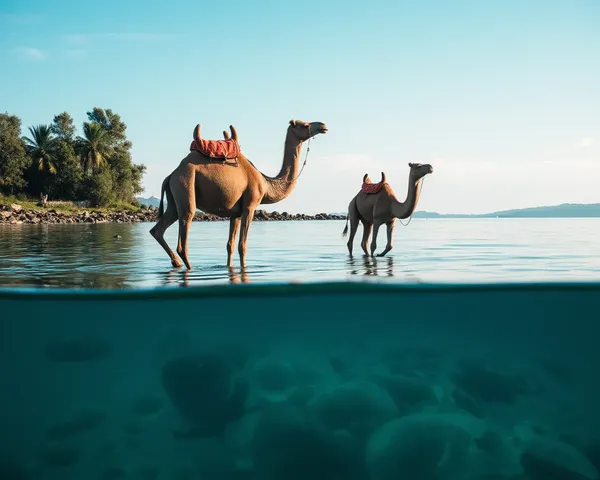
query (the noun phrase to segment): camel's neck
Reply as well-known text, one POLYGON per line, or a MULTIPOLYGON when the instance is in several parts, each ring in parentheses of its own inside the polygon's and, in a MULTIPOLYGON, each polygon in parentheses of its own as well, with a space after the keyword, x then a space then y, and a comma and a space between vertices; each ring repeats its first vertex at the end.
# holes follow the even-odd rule
POLYGON ((405 202, 394 201, 392 204, 392 213, 394 217, 402 219, 410 217, 416 209, 418 203, 420 192, 420 186, 423 179, 414 180, 412 176, 409 176, 409 182, 407 196, 405 202))
POLYGON ((288 196, 293 190, 295 186, 299 168, 299 161, 302 143, 297 140, 291 139, 289 133, 285 143, 283 163, 280 171, 276 177, 274 178, 263 175, 266 181, 268 187, 261 204, 270 204, 279 202, 288 196))

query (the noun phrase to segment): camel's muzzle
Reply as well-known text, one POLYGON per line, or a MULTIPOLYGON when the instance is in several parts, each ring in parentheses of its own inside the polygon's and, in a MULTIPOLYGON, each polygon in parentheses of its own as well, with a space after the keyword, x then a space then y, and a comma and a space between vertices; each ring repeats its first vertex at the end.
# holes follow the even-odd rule
POLYGON ((327 133, 328 129, 328 127, 324 124, 320 124, 317 128, 317 133, 323 134, 327 133))

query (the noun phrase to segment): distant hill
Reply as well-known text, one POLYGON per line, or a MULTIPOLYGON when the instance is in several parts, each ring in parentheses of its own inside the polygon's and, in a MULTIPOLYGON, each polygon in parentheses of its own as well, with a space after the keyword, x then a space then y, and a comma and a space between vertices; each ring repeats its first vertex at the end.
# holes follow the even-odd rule
MULTIPOLYGON (((436 212, 418 211, 413 214, 414 218, 567 218, 600 217, 600 204, 572 204, 568 203, 554 206, 546 206, 507 210, 481 214, 441 214, 436 212)), ((158 207, 161 199, 152 196, 148 198, 138 197, 137 199, 141 205, 158 207)), ((340 215, 345 217, 348 212, 341 212, 337 213, 330 213, 330 215, 340 215)))
POLYGON ((572 204, 568 203, 554 206, 544 206, 500 211, 482 214, 440 214, 436 212, 418 211, 414 214, 414 218, 569 218, 592 217, 600 217, 600 204, 572 204))
MULTIPOLYGON (((157 208, 158 208, 160 201, 160 199, 153 196, 152 196, 148 198, 138 197, 136 198, 140 204, 146 206, 146 207, 151 206, 157 208)), ((165 207, 166 205, 166 199, 165 201, 165 207)))

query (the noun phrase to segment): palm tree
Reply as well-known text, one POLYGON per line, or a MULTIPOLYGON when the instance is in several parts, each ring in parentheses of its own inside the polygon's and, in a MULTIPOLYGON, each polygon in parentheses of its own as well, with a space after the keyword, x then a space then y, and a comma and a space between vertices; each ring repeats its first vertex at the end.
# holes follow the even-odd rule
POLYGON ((83 126, 84 137, 79 136, 78 139, 83 171, 87 173, 90 168, 98 168, 106 164, 111 151, 110 138, 108 131, 103 128, 99 123, 93 122, 89 123, 85 122, 83 126))
POLYGON ((37 162, 38 169, 41 171, 46 170, 53 174, 57 173, 54 163, 54 158, 56 143, 56 138, 51 130, 51 125, 40 124, 40 125, 28 127, 32 138, 26 137, 22 137, 30 154, 34 162, 37 162))

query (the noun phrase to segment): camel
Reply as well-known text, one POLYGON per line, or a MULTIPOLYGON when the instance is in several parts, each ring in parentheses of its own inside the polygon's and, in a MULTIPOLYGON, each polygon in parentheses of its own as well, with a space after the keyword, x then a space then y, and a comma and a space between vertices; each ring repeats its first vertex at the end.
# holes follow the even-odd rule
POLYGON ((329 129, 324 123, 290 120, 285 141, 282 167, 276 178, 263 175, 244 155, 240 150, 237 131, 230 125, 231 137, 224 131, 225 140, 215 141, 200 138, 200 125, 196 126, 190 152, 162 183, 157 224, 149 231, 170 257, 173 267, 181 267, 181 263, 164 239, 164 233, 175 221, 179 220, 179 231, 177 253, 188 269, 192 269, 188 256, 188 239, 189 231, 196 209, 230 219, 229 238, 227 244, 227 267, 232 267, 235 240, 239 230, 238 251, 242 270, 246 267, 247 240, 249 230, 256 208, 261 204, 273 204, 281 201, 291 194, 296 184, 302 144, 316 135, 326 133, 329 129), (164 211, 163 200, 164 193, 167 199, 167 207, 164 211))
POLYGON ((366 173, 363 178, 363 185, 360 192, 349 203, 345 229, 342 235, 346 236, 348 229, 348 220, 350 224, 350 235, 347 244, 350 257, 352 256, 354 238, 360 221, 363 226, 363 235, 361 246, 365 255, 369 256, 367 245, 370 234, 373 228, 373 236, 370 247, 370 256, 374 256, 378 232, 381 225, 386 224, 387 228, 387 244, 384 250, 376 256, 383 257, 393 248, 392 237, 396 218, 403 219, 410 217, 415 210, 419 199, 422 181, 424 176, 433 172, 433 167, 429 164, 409 163, 410 170, 407 196, 404 202, 398 201, 390 186, 387 182, 385 173, 383 171, 381 182, 373 184, 366 173))

